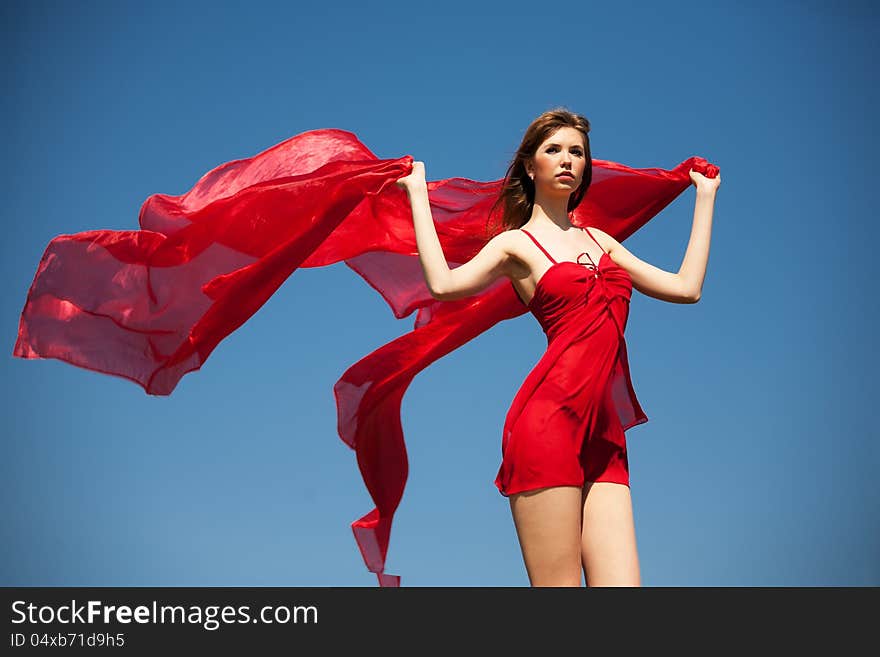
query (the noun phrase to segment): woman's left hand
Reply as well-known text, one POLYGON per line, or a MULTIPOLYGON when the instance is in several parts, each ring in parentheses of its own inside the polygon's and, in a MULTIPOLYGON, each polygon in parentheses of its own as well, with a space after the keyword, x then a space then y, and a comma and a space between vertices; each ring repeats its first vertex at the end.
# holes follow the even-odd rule
POLYGON ((395 184, 399 187, 408 191, 415 187, 424 187, 426 184, 426 177, 424 161, 413 161, 412 165, 412 169, 410 174, 397 180, 395 184))
POLYGON ((689 176, 698 191, 702 191, 715 192, 719 187, 721 182, 720 173, 713 178, 709 178, 690 168, 689 176))

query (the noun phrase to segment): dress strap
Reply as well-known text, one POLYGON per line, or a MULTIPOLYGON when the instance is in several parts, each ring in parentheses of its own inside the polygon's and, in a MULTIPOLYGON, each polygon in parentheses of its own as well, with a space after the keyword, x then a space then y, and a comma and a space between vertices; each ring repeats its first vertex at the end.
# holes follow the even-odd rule
POLYGON ((524 229, 519 229, 523 232, 529 236, 532 240, 543 252, 551 261, 554 264, 558 264, 549 253, 545 250, 531 233, 524 229))
POLYGON ((603 253, 605 252, 604 248, 602 248, 601 244, 599 244, 597 240, 593 237, 592 233, 589 230, 589 228, 584 227, 584 229, 593 240, 599 246, 603 253))

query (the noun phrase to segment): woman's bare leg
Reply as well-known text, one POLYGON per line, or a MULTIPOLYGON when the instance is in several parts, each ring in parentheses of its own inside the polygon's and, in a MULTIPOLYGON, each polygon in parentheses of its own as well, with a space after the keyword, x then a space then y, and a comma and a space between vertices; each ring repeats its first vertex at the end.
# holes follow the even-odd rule
POLYGON ((510 505, 529 579, 532 586, 581 586, 581 543, 582 489, 577 486, 558 486, 509 495, 510 505))
POLYGON ((581 559, 587 586, 641 586, 640 574, 630 490, 626 485, 608 482, 586 482, 583 491, 583 514, 582 518, 581 559))

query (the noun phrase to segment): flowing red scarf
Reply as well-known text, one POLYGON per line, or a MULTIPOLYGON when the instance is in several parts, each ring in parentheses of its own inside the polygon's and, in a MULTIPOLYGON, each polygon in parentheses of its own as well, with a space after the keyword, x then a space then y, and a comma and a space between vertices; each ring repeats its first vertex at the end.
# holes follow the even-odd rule
MULTIPOLYGON (((380 293, 398 319, 418 310, 413 329, 352 365, 335 384, 338 434, 356 453, 358 466, 376 507, 351 525, 367 568, 378 576, 380 586, 399 586, 400 577, 384 573, 392 521, 405 487, 409 467, 400 418, 401 401, 415 374, 499 322, 528 312, 508 280, 500 280, 476 296, 450 302, 438 302, 428 291, 418 257, 409 199, 393 182, 412 172, 412 156, 380 160, 351 132, 322 128, 296 135, 254 156, 225 163, 206 173, 188 193, 178 196, 154 194, 141 205, 138 231, 94 230, 53 238, 45 249, 25 302, 13 355, 22 358, 54 358, 95 371, 125 377, 141 385, 148 394, 169 396, 185 373, 199 369, 219 342, 249 319, 298 267, 321 267, 343 261, 380 293)), ((592 160, 592 183, 572 219, 576 225, 596 226, 623 242, 690 186, 689 168, 714 178, 718 168, 694 156, 672 169, 635 169, 609 161, 592 160)), ((427 182, 431 209, 444 254, 453 269, 473 257, 488 241, 487 220, 502 183, 453 178, 427 182)))

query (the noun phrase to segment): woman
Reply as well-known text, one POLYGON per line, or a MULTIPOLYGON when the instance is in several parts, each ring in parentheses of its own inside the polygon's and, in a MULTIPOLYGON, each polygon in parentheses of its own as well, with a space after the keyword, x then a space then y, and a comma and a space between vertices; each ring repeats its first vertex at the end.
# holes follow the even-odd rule
POLYGON ((491 239, 474 258, 454 269, 448 267, 431 215, 423 162, 414 162, 412 173, 396 182, 406 190, 411 204, 418 252, 428 287, 435 299, 451 301, 477 294, 502 276, 509 278, 519 297, 540 322, 548 337, 548 349, 517 393, 506 419, 502 444, 503 460, 495 483, 509 501, 530 583, 534 586, 581 586, 581 570, 588 586, 639 586, 641 582, 634 528, 624 430, 646 421, 631 384, 623 336, 632 286, 646 295, 674 303, 696 303, 700 297, 708 259, 714 198, 721 181, 690 170, 697 195, 691 238, 679 272, 666 272, 637 258, 614 238, 598 228, 572 225, 573 211, 587 193, 592 177, 588 119, 560 108, 541 114, 527 129, 501 189, 504 230, 491 239))

